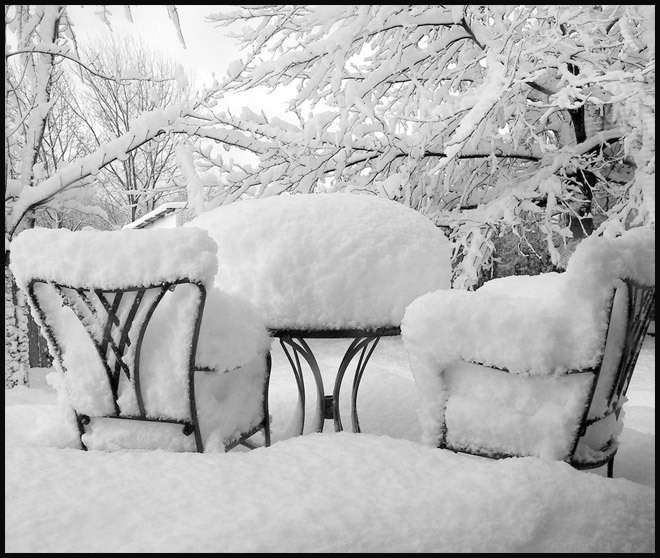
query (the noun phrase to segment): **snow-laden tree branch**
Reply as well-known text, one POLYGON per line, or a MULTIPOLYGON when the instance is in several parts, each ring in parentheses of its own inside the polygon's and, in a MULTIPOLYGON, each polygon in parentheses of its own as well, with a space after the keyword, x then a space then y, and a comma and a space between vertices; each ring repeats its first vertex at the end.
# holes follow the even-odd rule
POLYGON ((115 161, 125 158, 134 150, 163 134, 169 133, 173 128, 176 121, 188 113, 190 107, 186 104, 176 105, 163 110, 156 110, 144 113, 133 122, 130 131, 98 148, 94 153, 80 158, 61 168, 53 175, 39 182, 25 192, 14 202, 9 219, 8 233, 12 235, 27 212, 59 193, 85 179, 94 176, 107 165, 115 161))
MULTIPOLYGON (((24 226, 30 226, 32 211, 68 188, 77 185, 112 161, 125 158, 131 151, 162 134, 162 127, 167 127, 167 117, 156 123, 154 113, 135 120, 135 128, 115 139, 111 139, 99 146, 96 152, 68 164, 46 165, 43 159, 45 148, 51 149, 56 138, 44 138, 47 129, 51 134, 54 123, 53 107, 57 99, 51 96, 53 85, 63 80, 62 61, 74 62, 82 73, 117 84, 129 81, 178 81, 180 76, 160 77, 137 75, 128 68, 122 68, 112 74, 106 74, 80 58, 73 26, 67 16, 65 5, 16 5, 7 7, 5 16, 5 33, 8 39, 5 55, 6 112, 5 125, 5 251, 12 237, 24 226)), ((181 34, 176 9, 169 5, 168 12, 179 35, 181 34)), ((110 25, 108 10, 103 5, 97 14, 110 25)), ((172 110, 184 110, 179 108, 165 110, 161 114, 171 114, 172 110)))
POLYGON ((109 81, 120 83, 139 81, 146 81, 156 83, 161 82, 172 81, 171 77, 158 79, 152 76, 131 75, 130 77, 114 76, 104 74, 97 72, 83 62, 76 56, 69 54, 69 46, 61 47, 54 45, 41 45, 13 51, 6 55, 7 60, 15 56, 23 54, 41 54, 60 57, 72 61, 81 67, 84 71, 93 76, 109 81))
MULTIPOLYGON (((567 242, 590 233, 609 234, 635 225, 655 225, 655 6, 629 5, 576 6, 342 5, 250 5, 212 15, 210 21, 235 30, 245 49, 245 57, 230 64, 226 78, 203 91, 195 101, 147 110, 107 139, 89 122, 90 144, 73 132, 73 146, 66 146, 51 125, 61 117, 54 109, 63 94, 60 88, 65 64, 115 83, 147 77, 133 72, 106 72, 88 64, 80 54, 66 5, 10 5, 4 10, 7 45, 5 52, 5 254, 14 235, 34 222, 35 208, 83 207, 100 171, 115 161, 127 161, 139 146, 158 148, 171 133, 190 139, 178 155, 196 207, 213 195, 211 206, 249 197, 295 192, 354 190, 397 200, 427 215, 454 240, 454 287, 469 288, 477 285, 491 265, 499 235, 512 231, 521 238, 544 238, 544 250, 555 265, 562 263, 567 242), (246 108, 236 115, 226 110, 223 97, 261 87, 272 93, 287 88, 294 91, 287 114, 277 117, 246 108), (75 147, 98 144, 91 153, 75 147)), ((94 8, 109 26, 112 14, 107 5, 94 8)), ((168 14, 182 40, 175 7, 167 5, 168 14)), ((174 176, 158 187, 162 192, 178 186, 174 176)), ((107 109, 115 115, 117 98, 110 96, 107 109)))
MULTIPOLYGON (((142 79, 146 76, 127 75, 122 72, 113 76, 97 72, 81 62, 73 26, 67 15, 67 5, 6 5, 5 10, 5 184, 5 362, 9 364, 5 372, 5 387, 28 383, 28 343, 26 302, 15 282, 8 266, 11 241, 20 230, 34 225, 36 218, 35 209, 40 208, 58 223, 56 212, 65 209, 106 218, 105 212, 89 204, 90 193, 95 185, 94 175, 113 160, 125 158, 142 144, 156 140, 177 118, 191 107, 172 107, 139 117, 124 134, 101 145, 91 154, 80 149, 85 142, 77 136, 79 129, 71 125, 77 115, 70 105, 66 111, 62 109, 62 96, 66 90, 63 63, 75 64, 80 70, 104 79, 124 83, 126 79, 142 79)), ((176 10, 170 6, 167 11, 178 33, 182 39, 176 10)), ((107 6, 101 6, 97 14, 110 25, 107 6)))
POLYGON ((248 111, 228 121, 226 113, 216 115, 218 127, 241 130, 262 146, 252 164, 238 164, 210 149, 199 149, 199 162, 223 176, 225 183, 215 203, 226 203, 238 195, 271 195, 286 191, 359 190, 386 196, 421 210, 446 229, 457 244, 455 286, 473 287, 490 264, 494 237, 509 229, 521 234, 530 225, 543 234, 553 262, 559 265, 567 241, 592 232, 605 233, 655 221, 653 182, 654 172, 654 8, 649 6, 600 6, 266 5, 249 5, 208 17, 235 32, 247 54, 230 65, 223 90, 239 92, 262 86, 273 92, 284 86, 296 88, 287 122, 248 111))

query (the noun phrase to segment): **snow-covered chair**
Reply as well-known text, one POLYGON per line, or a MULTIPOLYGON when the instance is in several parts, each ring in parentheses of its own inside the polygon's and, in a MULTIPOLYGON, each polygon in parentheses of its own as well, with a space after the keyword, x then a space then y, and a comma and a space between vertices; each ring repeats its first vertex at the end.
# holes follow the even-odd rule
POLYGON ((441 291, 422 296, 407 307, 402 323, 402 335, 419 393, 424 442, 434 446, 488 457, 531 456, 565 461, 582 470, 608 465, 608 476, 613 476, 613 461, 618 448, 618 437, 623 427, 622 408, 635 363, 654 310, 655 282, 655 232, 645 227, 632 229, 613 239, 590 237, 580 243, 563 273, 549 273, 536 276, 515 276, 492 280, 473 292, 459 290, 441 291))
POLYGON ((174 451, 227 451, 238 444, 255 447, 248 438, 262 431, 263 437, 256 445, 270 445, 270 436, 267 398, 270 370, 270 339, 263 320, 250 303, 240 297, 222 292, 212 285, 217 268, 216 243, 201 228, 72 232, 67 230, 33 229, 22 232, 11 244, 11 267, 18 285, 26 294, 34 317, 47 340, 56 372, 48 377, 57 390, 64 413, 79 432, 83 449, 166 449, 174 451))

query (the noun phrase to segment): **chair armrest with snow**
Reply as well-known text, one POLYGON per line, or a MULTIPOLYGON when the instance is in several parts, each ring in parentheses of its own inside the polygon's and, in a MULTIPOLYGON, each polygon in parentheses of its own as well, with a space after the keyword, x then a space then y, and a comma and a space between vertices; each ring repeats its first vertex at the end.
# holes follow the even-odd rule
POLYGON ((58 383, 61 399, 74 416, 83 448, 162 448, 183 451, 216 449, 227 450, 263 428, 266 444, 269 443, 267 391, 270 368, 269 339, 263 322, 245 302, 219 292, 211 286, 217 267, 214 242, 200 229, 134 230, 107 232, 34 229, 22 232, 11 245, 12 269, 19 285, 26 293, 35 319, 42 329, 60 376, 58 383), (100 420, 110 418, 128 419, 121 421, 100 420), (183 437, 175 432, 183 426, 183 437))
POLYGON ((402 334, 420 396, 420 415, 426 444, 492 457, 533 455, 567 461, 579 468, 597 467, 613 461, 621 428, 620 409, 654 306, 654 232, 636 228, 613 240, 592 237, 580 244, 565 273, 550 273, 534 277, 512 277, 490 281, 476 291, 440 291, 422 296, 407 307, 402 326, 402 334))

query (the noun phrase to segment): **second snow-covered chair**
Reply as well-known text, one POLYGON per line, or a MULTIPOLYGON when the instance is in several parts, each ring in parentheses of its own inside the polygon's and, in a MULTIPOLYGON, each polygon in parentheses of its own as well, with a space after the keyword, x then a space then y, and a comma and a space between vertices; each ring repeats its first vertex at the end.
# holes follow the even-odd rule
POLYGON ((227 451, 238 444, 254 447, 247 439, 261 431, 264 437, 257 445, 270 445, 267 397, 270 369, 270 338, 260 315, 249 302, 212 287, 217 268, 216 245, 204 230, 189 228, 174 229, 71 232, 67 230, 33 229, 22 232, 11 245, 11 267, 19 286, 26 292, 33 316, 47 339, 56 372, 50 379, 59 392, 60 401, 79 430, 83 449, 166 449, 176 451, 227 451))
POLYGON ((590 237, 582 241, 572 256, 565 272, 528 276, 513 276, 489 281, 473 292, 459 290, 439 291, 422 296, 407 307, 402 324, 402 338, 408 352, 421 403, 420 415, 426 444, 488 457, 531 456, 566 461, 578 469, 594 468, 607 464, 610 477, 623 421, 622 407, 639 351, 654 310, 655 282, 655 234, 651 229, 637 227, 613 239, 590 237))

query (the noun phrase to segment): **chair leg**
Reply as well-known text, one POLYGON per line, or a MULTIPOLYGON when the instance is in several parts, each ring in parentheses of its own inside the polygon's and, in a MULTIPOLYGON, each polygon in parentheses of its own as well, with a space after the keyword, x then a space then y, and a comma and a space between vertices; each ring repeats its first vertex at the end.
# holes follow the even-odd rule
POLYGON ((607 477, 609 478, 613 478, 613 471, 614 459, 614 455, 607 464, 607 477))
POLYGON ((267 369, 263 394, 263 407, 264 418, 263 422, 264 434, 264 443, 265 447, 269 447, 271 444, 271 434, 269 408, 269 391, 270 377, 272 369, 272 356, 269 350, 266 358, 267 360, 267 369))
POLYGON ((270 428, 270 421, 268 417, 267 417, 264 422, 264 439, 265 439, 264 443, 265 447, 269 447, 271 445, 270 428))
POLYGON ((78 414, 76 411, 75 415, 79 433, 79 439, 82 450, 87 451, 89 450, 83 441, 83 436, 85 433, 85 425, 90 424, 90 418, 86 415, 78 414))

